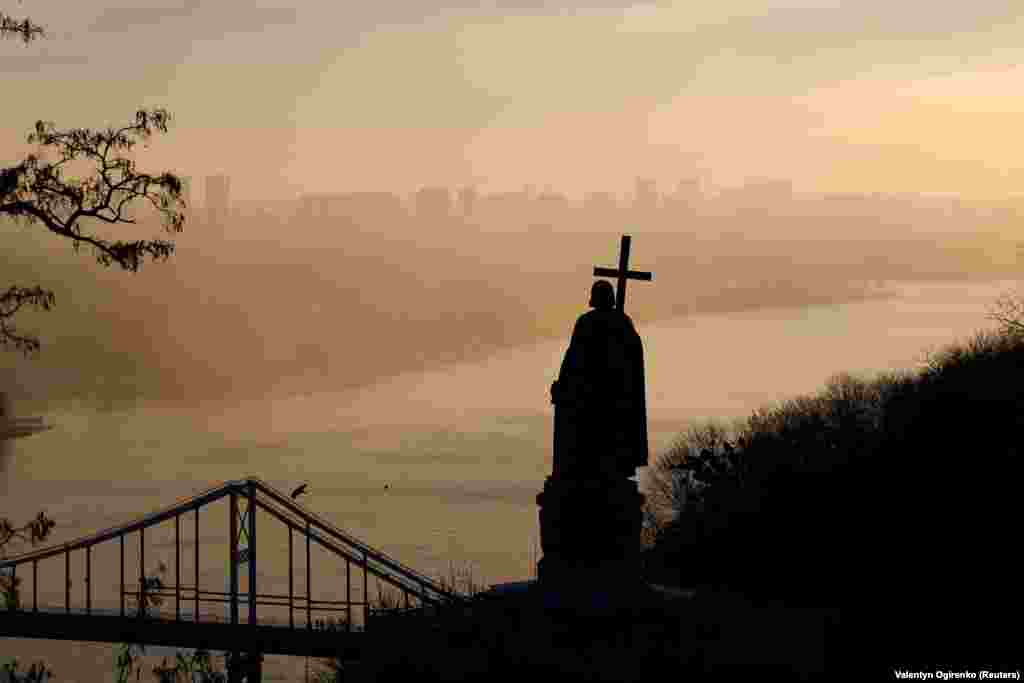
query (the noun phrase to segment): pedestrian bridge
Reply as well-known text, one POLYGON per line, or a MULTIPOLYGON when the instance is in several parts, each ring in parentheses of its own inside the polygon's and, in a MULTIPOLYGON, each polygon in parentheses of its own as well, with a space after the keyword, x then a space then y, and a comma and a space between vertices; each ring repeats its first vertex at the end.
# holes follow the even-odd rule
POLYGON ((256 477, 223 483, 156 512, 82 538, 1 560, 0 637, 136 643, 226 651, 328 657, 339 654, 351 659, 360 657, 372 618, 385 613, 430 614, 465 604, 466 599, 331 524, 256 477), (284 584, 285 579, 257 569, 271 567, 267 558, 287 552, 287 592, 274 593, 261 586, 284 584), (225 591, 209 590, 211 581, 225 581, 225 591))

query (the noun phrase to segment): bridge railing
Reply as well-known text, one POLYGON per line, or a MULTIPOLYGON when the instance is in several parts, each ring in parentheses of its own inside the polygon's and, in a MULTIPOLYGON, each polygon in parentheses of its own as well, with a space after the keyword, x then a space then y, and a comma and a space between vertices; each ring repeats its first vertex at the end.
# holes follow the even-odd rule
MULTIPOLYGON (((232 624, 231 619, 221 611, 200 611, 198 620, 195 611, 188 609, 181 610, 180 617, 173 610, 161 609, 149 609, 145 618, 150 621, 209 623, 232 624)), ((72 607, 66 611, 63 607, 40 607, 35 610, 20 610, 29 613, 59 616, 67 614, 82 616, 98 616, 121 617, 119 609, 93 607, 88 610, 81 607, 72 607)), ((297 627, 285 619, 264 616, 257 621, 257 625, 292 629, 297 627)), ((319 619, 314 622, 313 628, 318 630, 332 628, 344 630, 346 622, 344 619, 319 619)), ((362 631, 362 625, 352 623, 350 631, 362 631)), ((138 614, 134 612, 124 617, 130 619, 140 618, 138 614)))

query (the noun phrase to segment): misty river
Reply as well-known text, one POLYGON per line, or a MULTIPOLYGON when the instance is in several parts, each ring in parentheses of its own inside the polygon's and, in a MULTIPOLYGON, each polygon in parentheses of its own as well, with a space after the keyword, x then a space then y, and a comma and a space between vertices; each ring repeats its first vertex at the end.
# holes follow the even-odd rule
MULTIPOLYGON (((309 494, 299 501, 356 537, 426 574, 448 573, 449 563, 471 570, 474 581, 486 584, 529 578, 539 529, 535 497, 550 469, 551 407, 547 396, 575 321, 565 320, 566 338, 500 352, 485 360, 428 372, 403 375, 358 390, 229 404, 209 403, 187 407, 152 403, 124 413, 99 413, 84 409, 47 413, 54 430, 14 441, 0 467, 0 513, 22 524, 42 509, 57 522, 51 542, 63 542, 155 510, 224 480, 254 475, 285 491, 309 481, 309 494)), ((832 374, 847 371, 858 374, 919 367, 926 352, 996 325, 985 317, 998 295, 1018 285, 1016 281, 984 283, 887 284, 893 298, 838 305, 693 316, 637 326, 644 342, 652 461, 691 420, 741 417, 771 402, 820 389, 832 374)), ((0 640, 0 650, 18 645, 19 652, 0 652, 0 658, 45 653, 62 681, 72 681, 95 664, 110 672, 112 646, 0 640)), ((272 573, 287 577, 285 559, 272 573)))

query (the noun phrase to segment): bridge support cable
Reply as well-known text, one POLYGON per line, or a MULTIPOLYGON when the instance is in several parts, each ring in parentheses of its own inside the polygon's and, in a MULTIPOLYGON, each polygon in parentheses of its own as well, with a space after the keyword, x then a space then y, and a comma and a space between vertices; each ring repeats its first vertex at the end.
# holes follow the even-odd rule
POLYGON ((300 526, 299 522, 286 512, 257 498, 257 506, 293 530, 303 533, 309 541, 314 541, 334 554, 347 558, 361 567, 366 567, 380 579, 399 590, 408 590, 421 595, 423 601, 435 605, 457 597, 417 576, 406 576, 397 572, 387 565, 378 566, 379 560, 364 550, 355 555, 351 549, 338 544, 332 539, 323 536, 306 521, 300 526))
POLYGON ((181 618, 180 609, 180 593, 181 589, 180 582, 181 567, 180 562, 180 514, 175 515, 175 620, 180 622, 181 618))
POLYGON ((70 551, 69 549, 65 548, 65 609, 66 613, 70 613, 70 551))
POLYGON ((237 561, 238 557, 238 519, 237 515, 238 509, 236 492, 232 490, 230 494, 229 529, 230 538, 229 547, 230 604, 230 619, 232 625, 238 625, 238 596, 239 582, 237 561))
POLYGON ((195 624, 198 624, 200 619, 199 612, 199 516, 200 507, 197 504, 194 510, 194 525, 195 529, 194 548, 194 566, 195 588, 194 617, 195 624))
MULTIPOLYGON (((451 590, 405 566, 338 529, 255 478, 228 482, 134 521, 55 546, 0 560, 0 570, 14 576, 22 564, 32 563, 33 613, 41 613, 38 595, 38 561, 64 554, 65 602, 61 614, 106 615, 112 618, 135 617, 126 606, 129 600, 136 601, 139 614, 164 622, 158 611, 150 614, 152 600, 168 601, 173 596, 175 603, 174 617, 167 616, 168 623, 202 622, 201 602, 228 603, 228 609, 217 607, 216 622, 227 616, 231 625, 240 625, 240 563, 249 562, 248 591, 249 625, 260 625, 258 604, 284 606, 284 595, 261 595, 255 566, 256 540, 256 512, 261 508, 287 527, 289 556, 288 629, 295 631, 296 590, 295 586, 294 533, 303 533, 306 544, 306 602, 307 630, 313 631, 312 611, 343 611, 348 632, 366 629, 374 612, 370 605, 369 574, 374 573, 380 590, 384 585, 401 590, 401 600, 395 604, 396 612, 415 612, 417 598, 422 614, 459 599, 451 590), (200 590, 200 508, 226 497, 229 508, 229 588, 227 594, 200 590), (174 519, 175 582, 173 589, 146 580, 146 529, 174 519), (119 543, 119 609, 105 609, 103 592, 97 594, 97 605, 93 606, 92 575, 92 546, 110 540, 119 543), (315 600, 312 595, 312 544, 314 540, 336 558, 345 560, 345 601, 315 600), (194 513, 194 586, 188 587, 183 579, 181 516, 189 512, 194 513), (85 609, 71 609, 70 553, 84 548, 85 609), (131 580, 127 573, 126 536, 136 531, 140 534, 138 588, 128 591, 131 580), (354 601, 353 565, 363 568, 362 599, 354 601), (181 602, 189 600, 188 591, 194 590, 191 616, 181 602), (355 609, 362 602, 362 629, 355 622, 355 609), (239 497, 245 497, 245 506, 239 504, 239 497)), ((43 615, 55 607, 55 601, 42 607, 43 615)), ((248 649, 248 641, 240 637, 239 648, 248 649)))
MULTIPOLYGON (((238 507, 236 490, 232 488, 228 498, 230 502, 229 509, 229 531, 230 539, 229 543, 230 607, 230 622, 232 626, 238 626, 238 580, 238 507)), ((232 660, 237 662, 239 653, 238 648, 233 648, 231 652, 232 660)), ((237 671, 232 670, 231 683, 239 680, 237 671)))
POLYGON ((119 535, 120 553, 120 616, 125 617, 125 579, 124 575, 125 569, 124 542, 124 534, 119 535))
POLYGON ((91 546, 86 546, 86 574, 85 578, 86 590, 86 608, 87 614, 91 614, 91 546))
POLYGON ((289 608, 289 624, 291 629, 294 629, 294 563, 293 540, 293 530, 291 526, 288 527, 288 543, 289 565, 289 598, 288 602, 289 608))
POLYGON ((382 565, 382 573, 392 573, 403 577, 407 580, 429 586, 430 590, 445 600, 455 599, 458 597, 429 578, 404 565, 380 551, 374 549, 345 533, 317 515, 300 507, 296 503, 258 479, 253 479, 257 489, 290 513, 308 521, 312 520, 318 528, 331 537, 354 549, 359 553, 368 555, 376 563, 382 565))
POLYGON ((139 530, 140 538, 139 571, 139 583, 138 606, 139 615, 146 614, 146 584, 144 564, 145 550, 145 526, 139 530))
POLYGON ((257 584, 256 565, 256 531, 255 520, 256 516, 255 489, 254 483, 250 480, 247 487, 248 499, 247 505, 248 525, 248 538, 249 588, 249 623, 253 625, 257 624, 256 599, 257 584))
POLYGON ((0 562, 0 566, 8 566, 35 558, 42 559, 67 550, 72 550, 91 545, 168 520, 185 510, 198 508, 227 496, 233 492, 237 494, 251 482, 260 496, 278 505, 299 521, 299 528, 311 529, 315 526, 326 534, 354 552, 349 554, 362 560, 364 555, 376 576, 394 584, 405 583, 422 584, 437 599, 444 601, 458 599, 455 595, 432 580, 343 532, 311 512, 302 508, 279 492, 256 478, 236 481, 229 481, 183 500, 174 506, 139 518, 125 525, 108 529, 60 546, 42 549, 0 562))
POLYGON ((310 552, 310 525, 308 520, 306 526, 306 594, 307 616, 307 629, 312 629, 311 610, 311 575, 310 552))

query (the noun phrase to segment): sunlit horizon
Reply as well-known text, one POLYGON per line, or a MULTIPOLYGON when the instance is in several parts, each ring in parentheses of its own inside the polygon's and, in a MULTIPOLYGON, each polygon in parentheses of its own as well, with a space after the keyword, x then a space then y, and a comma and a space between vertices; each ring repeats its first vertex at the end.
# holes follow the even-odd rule
POLYGON ((736 0, 705 7, 679 2, 565 7, 561 10, 439 7, 422 2, 387 8, 325 6, 307 1, 288 7, 257 6, 240 13, 218 5, 162 6, 152 2, 125 9, 100 0, 61 7, 33 3, 22 9, 50 30, 51 40, 0 44, 0 64, 20 96, 7 103, 0 141, 4 157, 20 155, 24 138, 39 117, 65 127, 118 125, 141 107, 165 106, 175 117, 170 132, 153 140, 143 163, 195 176, 224 172, 235 178, 235 197, 284 199, 306 192, 388 189, 405 193, 427 184, 513 190, 527 183, 579 196, 590 189, 614 191, 642 175, 666 187, 698 175, 715 187, 732 187, 760 177, 784 179, 805 192, 936 192, 988 200, 1017 194, 1022 179, 1016 123, 1024 109, 1019 31, 1024 9, 998 0, 939 6, 927 2, 736 0))

